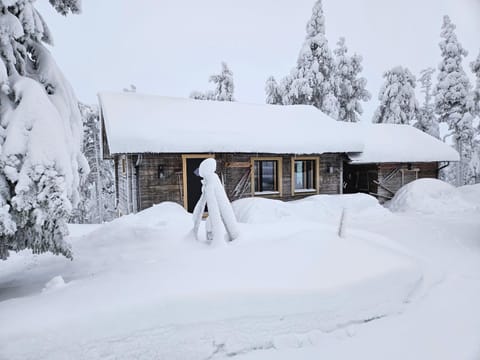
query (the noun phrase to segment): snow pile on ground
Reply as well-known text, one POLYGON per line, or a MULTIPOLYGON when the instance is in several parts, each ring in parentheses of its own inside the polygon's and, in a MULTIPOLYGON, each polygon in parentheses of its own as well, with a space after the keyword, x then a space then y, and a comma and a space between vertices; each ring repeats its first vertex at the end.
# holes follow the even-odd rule
POLYGON ((61 288, 67 285, 62 277, 63 276, 55 276, 49 281, 45 284, 45 286, 42 291, 51 291, 61 288))
POLYGON ((390 210, 394 212, 408 212, 431 213, 443 213, 465 211, 474 211, 480 207, 480 203, 466 199, 473 193, 476 197, 480 197, 480 188, 476 187, 462 189, 458 189, 447 183, 437 179, 424 178, 416 180, 404 186, 398 190, 394 197, 387 205, 390 210))
MULTIPOLYGON (((412 300, 423 280, 423 272, 416 259, 349 233, 343 238, 337 237, 337 228, 326 222, 316 221, 328 215, 326 208, 336 204, 338 209, 347 205, 352 209, 373 208, 380 212, 368 197, 361 195, 341 199, 317 197, 296 202, 291 210, 298 217, 301 213, 320 212, 300 222, 277 221, 273 224, 256 221, 249 214, 250 223, 239 223, 241 236, 227 246, 214 248, 193 239, 191 215, 177 204, 163 203, 138 214, 126 216, 70 239, 74 253, 74 261, 49 255, 33 256, 26 252, 16 254, 7 262, 0 263, 0 287, 4 299, 0 303, 0 319, 9 326, 0 327, 0 358, 17 359, 63 359, 66 353, 72 358, 113 358, 120 359, 143 358, 188 359, 210 358, 216 354, 232 356, 258 349, 268 349, 285 342, 292 333, 325 333, 404 311, 406 304, 412 300)), ((269 206, 275 208, 278 204, 273 201, 269 206)))
POLYGON ((385 217, 390 215, 390 212, 380 205, 376 199, 370 195, 360 194, 336 195, 320 195, 312 196, 299 200, 287 202, 262 198, 254 197, 237 200, 232 204, 238 221, 246 223, 262 223, 291 222, 316 222, 338 226, 344 209, 348 215, 353 214, 360 214, 379 217, 385 217))
POLYGON ((457 188, 457 189, 464 200, 477 206, 480 208, 480 182, 479 184, 471 185, 465 185, 457 188))

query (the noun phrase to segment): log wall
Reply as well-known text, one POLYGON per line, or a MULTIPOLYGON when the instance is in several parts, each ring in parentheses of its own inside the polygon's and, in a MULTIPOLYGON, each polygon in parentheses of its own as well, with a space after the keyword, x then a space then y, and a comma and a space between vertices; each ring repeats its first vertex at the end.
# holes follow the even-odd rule
MULTIPOLYGON (((115 166, 117 186, 117 201, 119 214, 122 215, 142 210, 160 202, 169 201, 184 205, 183 166, 182 153, 174 154, 115 155, 115 166), (160 176, 159 171, 161 165, 164 176, 160 176), (125 161, 125 170, 122 168, 125 161)), ((292 176, 291 171, 291 159, 296 155, 284 154, 266 154, 262 153, 248 154, 219 153, 211 155, 217 160, 217 173, 224 184, 226 192, 231 201, 244 197, 252 196, 251 188, 250 165, 252 157, 282 157, 282 196, 275 195, 263 196, 285 200, 299 199, 312 194, 292 194, 291 187, 292 176), (235 189, 242 179, 245 184, 244 188, 246 191, 240 194, 235 193, 235 189)), ((338 194, 341 190, 341 174, 342 164, 345 159, 343 154, 328 153, 319 155, 319 194, 338 194)))
POLYGON ((393 196, 402 186, 411 182, 419 178, 438 178, 438 162, 431 162, 429 163, 413 163, 409 164, 403 163, 384 163, 378 165, 378 180, 383 186, 378 186, 379 201, 384 202, 393 196), (388 178, 389 174, 394 174, 388 178))

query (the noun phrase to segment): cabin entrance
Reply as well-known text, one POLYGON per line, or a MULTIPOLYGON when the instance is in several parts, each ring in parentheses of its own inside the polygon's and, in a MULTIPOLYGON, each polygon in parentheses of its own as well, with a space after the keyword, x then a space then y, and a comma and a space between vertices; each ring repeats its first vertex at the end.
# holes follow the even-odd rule
POLYGON ((356 193, 361 192, 376 196, 377 192, 378 186, 378 169, 376 165, 372 164, 362 164, 356 165, 348 164, 344 164, 343 177, 343 193, 356 193))
POLYGON ((184 207, 188 212, 192 213, 196 204, 200 198, 201 194, 202 188, 201 178, 198 173, 198 169, 202 161, 213 156, 202 154, 197 155, 183 155, 183 187, 184 207))

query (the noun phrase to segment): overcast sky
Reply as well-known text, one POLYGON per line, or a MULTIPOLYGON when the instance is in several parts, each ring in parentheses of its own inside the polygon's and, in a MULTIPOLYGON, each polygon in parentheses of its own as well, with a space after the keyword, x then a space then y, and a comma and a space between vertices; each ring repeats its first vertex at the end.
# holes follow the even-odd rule
MULTIPOLYGON (((83 0, 83 14, 64 17, 54 12, 45 0, 37 1, 37 6, 51 28, 55 42, 52 52, 74 88, 80 100, 89 103, 96 102, 96 93, 103 90, 119 90, 135 83, 139 92, 185 97, 193 90, 205 90, 211 87, 207 76, 218 71, 222 60, 226 60, 234 74, 236 100, 243 102, 264 103, 264 81, 270 74, 278 78, 288 73, 295 62, 305 35, 305 25, 310 16, 313 0, 83 0)), ((397 65, 407 66, 416 74, 425 67, 436 66, 440 60, 438 44, 443 14, 449 14, 457 27, 457 35, 464 47, 469 50, 468 63, 480 52, 480 0, 323 0, 326 23, 326 31, 332 50, 339 36, 344 36, 350 51, 360 53, 364 59, 364 75, 368 80, 368 87, 374 100, 365 105, 365 117, 369 122, 375 108, 383 71, 397 65)), ((470 71, 465 61, 464 67, 470 71)))

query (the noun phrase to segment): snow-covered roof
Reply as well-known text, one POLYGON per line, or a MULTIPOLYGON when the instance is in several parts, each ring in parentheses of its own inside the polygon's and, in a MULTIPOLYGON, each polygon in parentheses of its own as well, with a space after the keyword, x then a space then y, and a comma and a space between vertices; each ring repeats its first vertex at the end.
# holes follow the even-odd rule
POLYGON ((385 124, 364 124, 362 128, 364 143, 364 148, 363 152, 349 154, 352 163, 373 163, 396 162, 421 162, 444 161, 459 161, 459 154, 452 147, 433 137, 409 125, 385 124))
POLYGON ((110 154, 127 153, 181 153, 202 152, 286 153, 307 154, 330 152, 360 152, 363 148, 363 140, 357 134, 357 125, 335 121, 312 106, 298 105, 291 106, 267 105, 185 99, 123 92, 119 93, 104 92, 99 94, 99 100, 104 121, 110 154))

